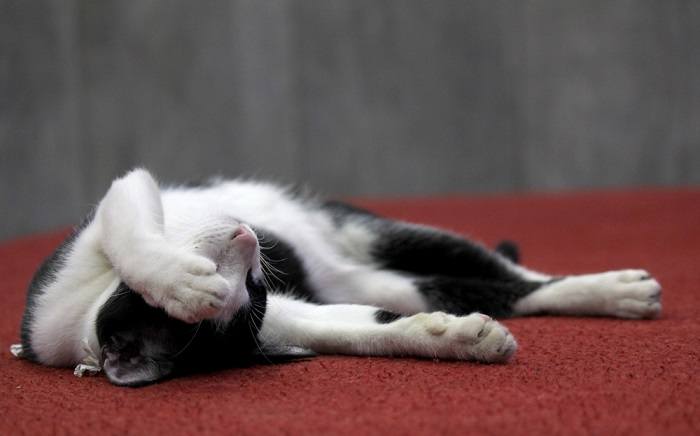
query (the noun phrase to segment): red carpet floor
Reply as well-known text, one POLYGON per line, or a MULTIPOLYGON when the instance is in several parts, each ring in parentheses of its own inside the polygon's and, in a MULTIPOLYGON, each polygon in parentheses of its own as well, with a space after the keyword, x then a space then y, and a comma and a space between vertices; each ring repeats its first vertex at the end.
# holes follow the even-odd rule
POLYGON ((537 269, 558 273, 579 273, 629 267, 647 267, 664 286, 664 314, 656 321, 633 321, 543 317, 505 321, 521 344, 514 361, 504 366, 422 360, 327 356, 285 365, 239 369, 175 380, 141 389, 113 388, 104 377, 77 379, 70 370, 46 368, 13 359, 7 348, 17 340, 25 287, 35 267, 65 233, 54 233, 0 244, 0 434, 245 434, 671 434, 700 434, 700 268, 700 190, 659 190, 640 192, 383 201, 365 201, 361 204, 390 216, 437 225, 473 235, 491 245, 505 236, 520 242, 525 263, 537 269))

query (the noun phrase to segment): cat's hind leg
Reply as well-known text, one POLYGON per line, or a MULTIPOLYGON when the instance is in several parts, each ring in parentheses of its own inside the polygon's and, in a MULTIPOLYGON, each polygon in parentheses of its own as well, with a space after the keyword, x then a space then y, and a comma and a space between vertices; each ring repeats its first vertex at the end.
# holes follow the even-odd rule
MULTIPOLYGON (((496 252, 454 233, 431 227, 386 219, 340 203, 330 203, 325 206, 332 212, 336 222, 339 246, 347 253, 365 252, 371 266, 366 268, 369 272, 356 273, 349 276, 352 285, 354 302, 381 306, 400 313, 443 311, 459 315, 479 312, 498 317, 508 317, 513 315, 513 304, 549 281, 552 277, 528 270, 512 261, 518 258, 517 248, 512 244, 502 244, 496 252), (415 310, 405 310, 404 305, 415 310)), ((361 261, 364 256, 355 256, 361 261)), ((350 295, 347 291, 341 295, 350 295)))
POLYGON ((514 315, 549 314, 583 316, 587 315, 600 316, 609 316, 634 319, 659 317, 661 310, 661 285, 644 270, 621 270, 594 274, 568 276, 553 280, 542 285, 538 289, 517 301, 514 306, 514 315))
POLYGON ((318 353, 381 356, 409 356, 480 361, 485 362, 502 362, 508 360, 517 350, 517 342, 504 326, 486 315, 475 313, 464 316, 457 316, 441 312, 423 313, 407 316, 391 313, 373 306, 341 304, 333 305, 318 305, 277 295, 270 295, 267 311, 259 337, 265 346, 295 346, 307 348, 318 353))
POLYGON ((358 209, 338 204, 326 206, 335 214, 340 232, 347 226, 363 226, 371 231, 373 238, 362 238, 369 241, 369 251, 374 261, 383 268, 398 271, 414 277, 415 292, 422 297, 429 311, 439 310, 462 314, 478 311, 499 317, 545 314, 583 316, 611 316, 627 318, 653 318, 658 316, 661 310, 659 283, 644 270, 626 270, 593 274, 556 277, 531 270, 515 263, 519 256, 513 246, 501 246, 495 251, 455 234, 426 226, 388 220, 358 209))
POLYGON ((661 311, 661 285, 644 270, 623 270, 592 274, 564 276, 545 280, 528 278, 534 273, 527 271, 522 279, 504 282, 450 277, 422 277, 415 280, 417 287, 432 310, 441 310, 457 314, 463 314, 477 311, 497 317, 505 317, 547 314, 552 315, 585 316, 608 316, 633 319, 645 319, 658 317, 661 311))

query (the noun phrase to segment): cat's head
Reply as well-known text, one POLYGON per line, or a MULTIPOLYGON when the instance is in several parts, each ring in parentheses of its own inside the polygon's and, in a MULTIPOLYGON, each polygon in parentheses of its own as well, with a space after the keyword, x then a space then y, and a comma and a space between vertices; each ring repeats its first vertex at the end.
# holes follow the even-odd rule
POLYGON ((245 364, 258 352, 257 335, 261 326, 266 304, 266 289, 262 283, 254 280, 249 273, 247 289, 250 294, 250 302, 239 310, 227 324, 212 320, 205 320, 191 325, 168 316, 164 310, 148 305, 140 295, 122 283, 101 308, 96 321, 97 337, 100 347, 101 366, 112 384, 128 386, 138 386, 183 374, 245 364))
POLYGON ((267 291, 264 284, 260 263, 260 253, 255 232, 246 225, 225 229, 219 224, 210 222, 208 228, 195 231, 189 241, 194 251, 215 261, 218 273, 231 284, 231 297, 215 317, 192 324, 170 317, 164 310, 148 304, 140 294, 121 283, 98 312, 96 326, 103 370, 113 384, 135 386, 151 383, 161 379, 185 373, 235 365, 247 361, 259 348, 256 340, 265 312, 267 291))

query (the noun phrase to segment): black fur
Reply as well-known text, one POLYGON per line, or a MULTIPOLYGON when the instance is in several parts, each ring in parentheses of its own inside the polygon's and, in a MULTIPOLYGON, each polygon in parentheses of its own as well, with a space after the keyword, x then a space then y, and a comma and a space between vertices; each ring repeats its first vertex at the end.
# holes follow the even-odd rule
POLYGON ((188 373, 247 364, 251 362, 258 348, 256 336, 261 326, 265 310, 267 291, 263 285, 254 281, 248 272, 247 287, 250 298, 250 304, 240 309, 228 325, 218 326, 212 321, 190 324, 171 318, 161 309, 148 305, 141 296, 122 283, 100 310, 96 322, 98 340, 102 348, 102 363, 106 373, 114 383, 117 379, 126 380, 119 383, 130 386, 138 386, 165 378, 188 373))
MULTIPOLYGON (((512 316, 512 306, 517 300, 539 288, 543 284, 524 281, 505 264, 508 260, 515 262, 519 257, 519 250, 515 243, 508 241, 500 243, 497 250, 505 260, 481 245, 444 231, 385 219, 373 213, 343 202, 329 201, 323 204, 323 209, 330 213, 336 225, 341 226, 349 220, 360 220, 379 236, 372 250, 373 257, 382 267, 416 276, 416 285, 430 305, 430 310, 440 310, 458 314, 466 314, 478 311, 496 317, 512 316)), ((274 234, 256 229, 260 237, 263 254, 283 273, 276 273, 279 279, 276 284, 288 289, 295 295, 317 302, 313 290, 306 281, 306 274, 299 258, 291 247, 274 234)), ((392 322, 391 312, 378 311, 374 318, 381 323, 392 322)))
POLYGON ((381 324, 387 324, 397 320, 403 317, 403 315, 388 311, 380 309, 375 312, 374 316, 376 321, 381 324))
POLYGON ((36 362, 38 358, 32 347, 31 340, 31 330, 37 298, 43 294, 46 285, 52 283, 56 278, 58 271, 63 268, 67 256, 70 252, 72 245, 83 230, 91 223, 94 218, 95 211, 91 210, 85 217, 79 225, 72 230, 72 231, 53 253, 44 260, 32 279, 28 287, 25 308, 21 324, 21 339, 23 350, 22 357, 36 362))
POLYGON ((514 263, 520 263, 520 253, 517 244, 511 241, 505 240, 502 241, 496 246, 495 251, 499 253, 514 263))
POLYGON ((282 239, 275 234, 266 230, 259 228, 254 228, 259 240, 261 254, 265 262, 268 262, 271 270, 265 271, 265 276, 267 280, 276 290, 280 290, 312 302, 319 302, 307 280, 307 275, 300 259, 293 248, 282 239))
POLYGON ((341 224, 350 219, 361 219, 379 236, 372 250, 372 254, 377 263, 385 268, 406 273, 416 277, 416 285, 430 306, 430 310, 440 310, 456 314, 467 314, 477 311, 496 317, 511 317, 514 302, 541 287, 542 283, 525 281, 506 265, 508 261, 515 262, 519 257, 518 246, 511 242, 500 243, 498 255, 479 244, 450 233, 427 227, 388 220, 358 208, 340 203, 330 203, 325 206, 332 211, 335 222, 341 224))
POLYGON ((330 214, 337 226, 343 223, 348 219, 363 217, 369 219, 381 219, 380 217, 372 212, 344 202, 333 200, 327 200, 322 205, 323 209, 330 214))
MULTIPOLYGON (((265 311, 267 290, 262 283, 256 283, 249 272, 247 285, 252 304, 239 310, 232 321, 222 327, 209 320, 192 325, 171 318, 162 310, 148 305, 141 296, 122 283, 100 310, 96 322, 98 340, 102 348, 102 364, 111 380, 122 380, 122 384, 135 386, 185 373, 240 365, 260 361, 260 353, 268 352, 282 360, 311 355, 305 350, 260 350, 257 337, 265 311)), ((370 253, 379 267, 400 272, 414 278, 416 286, 430 306, 429 311, 440 310, 456 314, 467 314, 477 311, 496 317, 511 316, 514 302, 540 287, 543 283, 523 281, 507 264, 519 260, 517 245, 510 243, 500 244, 495 253, 480 245, 453 234, 426 227, 387 220, 365 210, 339 202, 326 202, 321 207, 330 214, 335 224, 340 227, 349 220, 358 220, 376 234, 377 238, 370 253)), ((278 235, 260 228, 254 228, 260 240, 261 252, 270 267, 265 273, 268 283, 276 290, 285 291, 309 301, 320 302, 309 283, 302 261, 293 248, 278 235)), ((22 323, 22 341, 26 357, 36 360, 30 341, 30 329, 37 296, 43 292, 43 286, 54 279, 77 236, 94 219, 92 212, 44 263, 34 277, 29 288, 26 311, 22 323)), ((374 315, 376 321, 383 324, 395 321, 403 316, 384 310, 377 310, 374 315)))
POLYGON ((517 301, 540 287, 541 283, 518 281, 503 282, 479 279, 468 279, 452 277, 436 276, 417 280, 418 288, 430 305, 432 310, 439 310, 458 315, 464 315, 476 312, 483 313, 493 317, 509 317, 513 315, 512 308, 517 301))
POLYGON ((426 228, 398 223, 387 223, 381 231, 379 240, 373 248, 373 256, 386 268, 421 275, 436 275, 489 280, 506 281, 518 280, 518 276, 506 267, 502 261, 486 248, 478 244, 448 233, 426 228))

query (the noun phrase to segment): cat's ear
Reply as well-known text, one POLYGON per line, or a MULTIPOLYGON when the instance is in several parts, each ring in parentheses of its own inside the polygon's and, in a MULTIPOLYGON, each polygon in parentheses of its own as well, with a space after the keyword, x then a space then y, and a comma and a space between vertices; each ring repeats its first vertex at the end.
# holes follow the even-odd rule
POLYGON ((316 353, 309 349, 294 346, 278 345, 271 345, 267 344, 258 348, 252 355, 253 362, 262 364, 266 363, 270 363, 274 364, 279 363, 285 363, 293 361, 312 358, 317 356, 316 353))
POLYGON ((157 360, 139 353, 126 353, 119 351, 112 351, 107 348, 103 349, 103 356, 102 369, 107 376, 111 383, 121 386, 126 386, 135 387, 153 383, 165 378, 171 375, 174 365, 170 362, 157 360))

